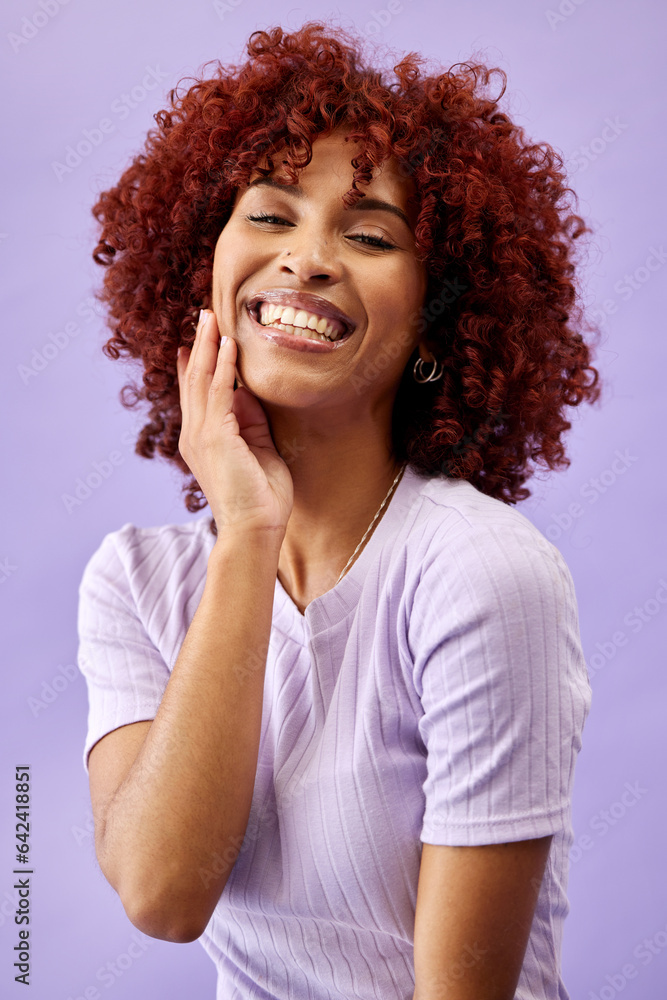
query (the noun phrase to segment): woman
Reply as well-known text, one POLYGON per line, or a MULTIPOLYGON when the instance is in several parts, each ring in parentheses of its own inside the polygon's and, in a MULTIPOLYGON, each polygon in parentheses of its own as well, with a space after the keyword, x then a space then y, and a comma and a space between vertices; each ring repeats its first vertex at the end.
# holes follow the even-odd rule
POLYGON ((247 64, 200 80, 158 115, 144 151, 93 208, 102 230, 94 259, 107 267, 103 294, 114 326, 104 352, 142 359, 145 379, 126 405, 153 404, 136 451, 149 458, 157 451, 191 476, 186 505, 191 512, 208 503, 213 517, 153 528, 126 525, 106 536, 84 571, 80 594, 80 665, 89 685, 90 713, 84 760, 89 773, 99 864, 137 928, 170 942, 200 939, 218 967, 218 998, 566 999, 560 971, 574 765, 590 700, 572 579, 560 553, 512 504, 526 497, 529 460, 563 466, 564 408, 599 396, 572 284, 573 241, 586 227, 562 208, 563 181, 550 148, 522 145, 522 133, 477 88, 481 65, 422 78, 414 53, 395 66, 396 86, 366 67, 346 33, 311 21, 290 35, 276 28, 250 36, 247 64), (194 330, 193 303, 204 305, 194 330))

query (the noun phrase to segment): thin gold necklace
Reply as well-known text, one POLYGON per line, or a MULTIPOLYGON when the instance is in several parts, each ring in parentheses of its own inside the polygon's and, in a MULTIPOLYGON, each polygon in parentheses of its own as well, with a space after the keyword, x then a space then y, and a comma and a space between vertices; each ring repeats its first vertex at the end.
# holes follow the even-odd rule
POLYGON ((377 519, 391 495, 408 463, 406 461, 402 465, 379 508, 361 540, 338 578, 335 585, 340 581, 354 559, 374 525, 377 519))

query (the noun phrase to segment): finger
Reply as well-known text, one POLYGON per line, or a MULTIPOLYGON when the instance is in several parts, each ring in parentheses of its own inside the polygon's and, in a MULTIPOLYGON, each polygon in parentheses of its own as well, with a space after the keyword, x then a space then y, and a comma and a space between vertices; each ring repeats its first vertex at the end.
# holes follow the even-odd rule
POLYGON ((235 394, 234 386, 237 351, 237 344, 230 336, 221 339, 217 354, 216 365, 216 371, 209 385, 207 416, 215 427, 219 428, 224 420, 233 410, 235 394))
POLYGON ((188 364, 191 359, 196 358, 198 348, 200 341, 200 335, 207 318, 207 310, 201 308, 199 315, 195 332, 195 336, 188 358, 188 364))
POLYGON ((186 376, 188 399, 188 418, 190 430, 196 434, 203 424, 206 417, 210 384, 216 370, 217 364, 219 335, 215 315, 211 310, 206 310, 197 332, 194 350, 189 360, 186 376))
POLYGON ((187 391, 185 375, 191 352, 191 349, 182 344, 177 350, 176 366, 179 389, 179 399, 182 417, 181 418, 181 429, 187 425, 188 414, 187 399, 187 391))
POLYGON ((191 361, 197 350, 200 332, 206 317, 206 310, 200 310, 193 343, 190 348, 183 344, 177 353, 177 374, 179 382, 179 392, 182 415, 182 427, 187 425, 189 414, 189 391, 187 374, 192 368, 191 361))
POLYGON ((275 444, 272 437, 266 414, 259 400, 245 386, 240 386, 233 395, 233 412, 237 419, 239 427, 239 433, 250 447, 259 448, 267 448, 275 452, 275 444))

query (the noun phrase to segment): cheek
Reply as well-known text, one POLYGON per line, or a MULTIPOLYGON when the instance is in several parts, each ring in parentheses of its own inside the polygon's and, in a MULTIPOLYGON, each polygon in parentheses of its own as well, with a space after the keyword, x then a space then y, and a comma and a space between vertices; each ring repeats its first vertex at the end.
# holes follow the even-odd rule
POLYGON ((386 290, 383 300, 383 305, 389 316, 400 317, 408 316, 422 306, 427 287, 426 277, 414 268, 401 268, 386 284, 386 290))
POLYGON ((408 311, 409 316, 418 313, 424 307, 428 288, 428 277, 425 271, 419 271, 413 278, 410 287, 410 293, 406 298, 411 303, 408 311))
POLYGON ((221 236, 217 242, 214 254, 212 268, 212 290, 215 297, 219 294, 220 290, 226 271, 225 254, 224 243, 221 236))
POLYGON ((233 294, 243 274, 244 260, 243 255, 230 234, 226 233, 218 239, 214 255, 212 274, 212 291, 215 299, 233 294))

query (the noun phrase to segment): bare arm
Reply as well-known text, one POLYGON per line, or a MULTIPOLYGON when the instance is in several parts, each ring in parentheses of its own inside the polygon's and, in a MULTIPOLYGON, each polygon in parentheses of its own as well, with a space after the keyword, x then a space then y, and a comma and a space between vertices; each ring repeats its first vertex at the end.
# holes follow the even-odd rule
POLYGON ((512 1000, 520 974, 536 903, 552 839, 551 835, 542 838, 494 845, 459 847, 423 844, 416 909, 414 937, 415 991, 412 1000, 512 1000))
POLYGON ((215 315, 208 310, 200 319, 192 351, 182 349, 177 362, 182 420, 179 450, 206 496, 219 534, 209 558, 203 594, 186 636, 154 720, 124 726, 102 738, 90 754, 89 768, 99 864, 135 925, 149 935, 175 941, 191 941, 203 932, 223 889, 247 827, 258 758, 265 672, 279 555, 294 498, 290 471, 275 449, 266 416, 258 400, 243 386, 234 391, 236 344, 232 337, 222 344, 215 315))
POLYGON ((122 759, 118 738, 135 740, 131 725, 115 731, 96 745, 90 755, 91 796, 95 815, 97 856, 103 873, 119 894, 130 920, 148 935, 179 941, 193 940, 203 932, 224 887, 247 827, 256 770, 261 726, 263 685, 281 537, 267 533, 221 535, 211 552, 203 595, 188 631, 156 715, 135 758, 115 792, 109 798, 109 785, 122 759))

